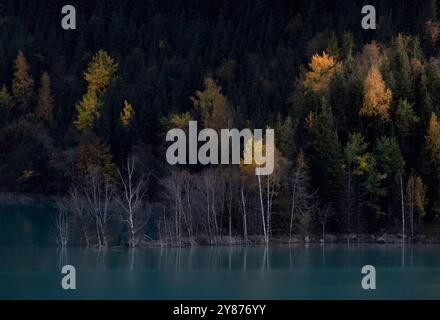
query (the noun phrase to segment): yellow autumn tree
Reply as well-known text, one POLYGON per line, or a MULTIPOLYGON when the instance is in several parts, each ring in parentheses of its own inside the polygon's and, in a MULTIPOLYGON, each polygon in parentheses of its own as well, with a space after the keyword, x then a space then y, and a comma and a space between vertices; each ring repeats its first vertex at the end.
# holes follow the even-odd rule
POLYGON ((30 74, 29 70, 29 66, 27 60, 24 55, 22 51, 20 50, 17 57, 15 61, 14 70, 14 77, 12 83, 12 90, 13 96, 16 102, 18 107, 22 112, 26 112, 32 98, 33 94, 34 85, 34 81, 30 74))
POLYGON ((128 127, 130 124, 132 120, 135 113, 135 112, 131 104, 126 100, 124 102, 124 107, 122 111, 121 110, 120 118, 122 123, 124 127, 128 127))
POLYGON ((167 126, 171 128, 178 128, 183 130, 186 132, 188 129, 188 125, 191 120, 191 116, 189 112, 184 112, 186 113, 180 114, 174 113, 168 118, 166 124, 165 122, 165 126, 167 126))
POLYGON ((415 235, 414 234, 414 219, 417 213, 419 218, 424 217, 426 214, 425 208, 427 204, 427 187, 423 182, 421 177, 412 173, 408 179, 406 194, 406 203, 408 208, 410 221, 411 232, 411 236, 415 235))
MULTIPOLYGON (((261 139, 257 139, 252 136, 246 141, 244 148, 242 161, 241 159, 240 164, 240 169, 243 175, 249 177, 247 178, 255 179, 255 170, 258 166, 255 160, 255 155, 258 154, 262 155, 265 154, 266 147, 266 143, 261 139)), ((278 184, 282 179, 286 169, 287 169, 287 161, 285 157, 283 157, 281 153, 275 145, 274 148, 274 169, 272 174, 266 176, 264 177, 270 178, 278 184)), ((305 161, 303 157, 304 163, 305 166, 305 161)))
POLYGON ((92 129, 94 124, 95 120, 100 117, 100 108, 102 104, 95 91, 88 91, 82 98, 82 99, 76 106, 77 113, 77 117, 74 123, 75 123, 76 127, 81 131, 88 131, 92 129))
POLYGON ((330 83, 334 76, 338 66, 335 58, 323 52, 322 56, 318 54, 313 55, 309 64, 309 71, 307 72, 303 81, 304 88, 308 91, 315 92, 319 92, 328 91, 330 83))
POLYGON ((431 155, 432 160, 435 164, 436 166, 440 166, 440 126, 437 115, 434 113, 432 113, 427 132, 426 139, 426 146, 431 155))
POLYGON ((368 73, 367 77, 364 84, 364 91, 363 104, 360 110, 359 114, 362 116, 372 117, 377 116, 381 119, 385 121, 389 119, 389 112, 392 95, 391 90, 388 89, 377 66, 373 65, 368 73))
POLYGON ((85 80, 88 82, 88 91, 94 91, 98 93, 103 93, 106 89, 115 76, 118 66, 118 65, 113 58, 109 56, 107 52, 103 50, 99 50, 89 63, 88 68, 84 75, 85 80))
POLYGON ((307 128, 310 129, 315 125, 316 121, 316 116, 315 112, 311 111, 310 111, 306 117, 305 121, 306 121, 307 128))
POLYGON ((425 216, 426 212, 425 211, 425 207, 428 201, 427 200, 426 192, 427 194, 427 188, 426 186, 423 182, 421 177, 417 176, 415 179, 415 205, 417 209, 421 216, 425 216))
POLYGON ((206 88, 202 91, 196 91, 195 96, 191 98, 195 109, 200 112, 205 127, 219 130, 225 128, 230 128, 233 116, 229 101, 221 92, 221 87, 210 77, 206 77, 204 83, 206 88))
POLYGON ((96 119, 100 118, 100 109, 103 103, 102 104, 103 97, 107 88, 115 77, 118 65, 105 51, 100 50, 92 59, 88 66, 88 68, 84 75, 85 80, 88 82, 87 93, 82 97, 82 101, 76 106, 77 113, 77 117, 74 123, 79 131, 88 131, 92 129, 96 119))
POLYGON ((255 169, 257 165, 255 157, 256 154, 262 155, 264 150, 266 150, 266 145, 263 139, 255 139, 253 136, 246 141, 244 150, 243 159, 240 164, 241 178, 243 182, 250 188, 254 190, 258 185, 259 204, 261 211, 261 220, 266 244, 271 236, 271 231, 272 201, 274 196, 278 191, 287 169, 287 161, 281 154, 277 148, 273 145, 274 157, 274 168, 273 173, 265 176, 255 175, 255 169))

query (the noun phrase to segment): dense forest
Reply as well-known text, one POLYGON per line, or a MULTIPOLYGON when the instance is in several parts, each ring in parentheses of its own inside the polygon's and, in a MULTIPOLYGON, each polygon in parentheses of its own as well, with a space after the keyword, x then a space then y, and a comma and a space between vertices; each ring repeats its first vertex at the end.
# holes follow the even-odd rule
POLYGON ((146 238, 181 244, 204 238, 212 243, 224 237, 246 240, 258 236, 268 242, 272 239, 325 234, 402 233, 409 235, 438 232, 440 220, 440 24, 437 1, 368 1, 377 11, 377 30, 364 30, 361 26, 363 1, 280 1, 124 0, 72 1, 77 11, 77 30, 63 30, 60 23, 63 3, 58 1, 1 0, 0 5, 0 191, 59 197, 57 225, 61 243, 65 245, 72 230, 83 236, 84 243, 104 246, 118 241, 133 245, 146 238), (171 128, 187 128, 189 120, 198 120, 200 128, 275 128, 275 172, 258 180, 251 165, 229 166, 169 166, 166 161, 166 132, 171 128))

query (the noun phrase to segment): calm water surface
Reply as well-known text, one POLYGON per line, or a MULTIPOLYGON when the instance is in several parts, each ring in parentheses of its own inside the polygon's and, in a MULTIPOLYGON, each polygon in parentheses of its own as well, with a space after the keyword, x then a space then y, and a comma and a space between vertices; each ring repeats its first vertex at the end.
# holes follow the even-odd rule
POLYGON ((161 248, 113 249, 101 250, 70 247, 63 251, 53 246, 52 219, 46 207, 0 207, 0 299, 218 299, 396 299, 440 299, 440 246, 416 245, 402 247, 398 245, 352 245, 340 244, 283 246, 225 247, 161 248), (61 289, 61 266, 67 264, 75 265, 77 273, 77 291, 66 291, 61 289), (377 290, 361 290, 361 267, 367 264, 375 265, 377 273, 377 290))

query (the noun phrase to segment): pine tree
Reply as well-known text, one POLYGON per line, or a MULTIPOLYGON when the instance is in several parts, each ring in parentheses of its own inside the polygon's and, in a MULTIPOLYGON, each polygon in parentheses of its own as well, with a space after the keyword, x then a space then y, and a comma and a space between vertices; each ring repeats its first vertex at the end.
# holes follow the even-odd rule
POLYGON ((433 113, 432 99, 428 89, 428 78, 425 69, 423 69, 418 79, 417 78, 416 90, 417 104, 419 105, 418 112, 420 116, 421 122, 422 125, 427 126, 429 122, 432 111, 433 113))
MULTIPOLYGON (((393 212, 391 207, 394 194, 399 188, 399 186, 403 179, 404 175, 405 160, 402 154, 396 138, 385 137, 381 137, 377 143, 375 150, 376 167, 378 171, 383 178, 381 182, 387 197, 382 199, 381 204, 381 210, 380 212, 384 214, 393 212)), ((399 200, 403 195, 403 191, 401 187, 399 200)))
POLYGON ((345 187, 345 224, 346 232, 351 233, 353 230, 353 224, 356 220, 357 229, 359 229, 360 218, 359 201, 362 201, 359 198, 359 181, 360 177, 365 175, 371 164, 371 155, 367 151, 368 145, 361 133, 355 133, 349 135, 349 140, 344 148, 344 156, 345 180, 346 178, 345 187), (356 211, 356 219, 353 219, 353 216, 356 211), (358 204, 359 205, 355 206, 357 198, 358 204))
POLYGON ((194 107, 201 115, 204 126, 208 128, 219 129, 223 129, 231 127, 233 118, 232 110, 229 102, 226 96, 221 93, 221 87, 217 85, 214 79, 207 77, 204 82, 205 83, 205 87, 204 91, 196 91, 195 96, 190 98, 194 107))
POLYGON ((396 127, 399 138, 403 141, 410 135, 410 130, 415 123, 419 120, 414 111, 411 104, 405 99, 399 99, 398 106, 397 104, 395 115, 394 123, 396 127))
POLYGON ((309 129, 311 141, 310 153, 311 163, 311 172, 314 184, 319 190, 321 198, 328 204, 332 203, 335 209, 339 204, 339 201, 343 187, 343 168, 341 147, 335 127, 332 110, 324 98, 321 110, 315 120, 310 122, 309 129))
POLYGON ((401 99, 399 98, 410 100, 412 99, 412 89, 411 72, 411 68, 408 55, 406 49, 408 39, 401 34, 399 34, 394 40, 392 44, 391 50, 390 65, 394 78, 396 82, 394 90, 394 94, 396 99, 401 99))

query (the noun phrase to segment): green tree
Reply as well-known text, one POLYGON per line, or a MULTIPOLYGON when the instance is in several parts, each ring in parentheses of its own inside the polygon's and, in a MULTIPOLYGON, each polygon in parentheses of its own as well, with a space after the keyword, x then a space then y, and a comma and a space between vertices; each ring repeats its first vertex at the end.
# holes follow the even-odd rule
POLYGON ((398 137, 403 141, 410 135, 410 131, 413 125, 418 122, 418 118, 415 113, 411 104, 405 99, 399 99, 396 109, 395 114, 394 125, 395 125, 398 137))
POLYGON ((394 90, 394 94, 397 100, 401 98, 411 100, 412 96, 412 91, 411 68, 409 58, 407 52, 407 47, 408 37, 399 34, 398 36, 394 38, 391 48, 390 65, 395 81, 396 81, 394 90))
POLYGON ((356 224, 359 232, 360 215, 359 204, 356 207, 356 198, 359 203, 359 178, 365 174, 371 164, 371 156, 367 151, 368 145, 361 133, 353 133, 355 134, 350 134, 349 139, 344 149, 344 157, 345 179, 346 179, 345 186, 345 224, 346 232, 350 233, 353 232, 354 212, 356 212, 356 224))
POLYGON ((311 171, 314 185, 319 188, 319 193, 322 199, 328 204, 333 204, 333 208, 338 207, 343 185, 343 167, 341 147, 339 141, 335 126, 331 108, 324 98, 321 111, 313 121, 309 119, 308 124, 311 142, 310 150, 311 166, 311 171))
POLYGON ((383 179, 381 183, 385 190, 387 197, 383 199, 380 213, 392 212, 391 208, 393 192, 398 190, 399 182, 403 179, 404 173, 405 161, 403 157, 398 143, 396 138, 385 137, 381 137, 377 143, 375 150, 376 167, 383 179))

